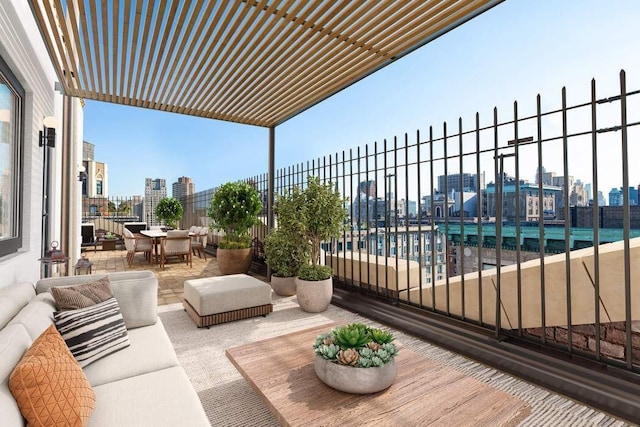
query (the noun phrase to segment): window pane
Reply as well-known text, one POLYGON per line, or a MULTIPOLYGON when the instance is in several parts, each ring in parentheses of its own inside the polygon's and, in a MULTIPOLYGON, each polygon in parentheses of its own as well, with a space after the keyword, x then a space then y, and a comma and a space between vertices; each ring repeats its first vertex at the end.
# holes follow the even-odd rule
POLYGON ((16 225, 15 216, 17 203, 16 196, 16 155, 17 151, 16 147, 17 139, 15 134, 16 130, 15 121, 18 116, 17 111, 17 98, 11 90, 1 74, 0 75, 0 240, 4 240, 16 237, 16 225))

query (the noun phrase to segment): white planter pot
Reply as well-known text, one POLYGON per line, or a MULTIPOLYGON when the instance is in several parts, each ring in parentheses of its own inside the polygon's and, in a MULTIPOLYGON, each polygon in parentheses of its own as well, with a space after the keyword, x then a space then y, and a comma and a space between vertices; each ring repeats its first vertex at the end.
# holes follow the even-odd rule
POLYGON ((320 281, 308 281, 297 278, 295 279, 296 287, 297 301, 301 309, 306 312, 316 313, 325 311, 328 307, 331 301, 333 292, 333 282, 332 278, 320 281))
POLYGON ((282 296, 291 296, 296 294, 296 277, 283 277, 271 276, 271 286, 273 290, 277 295, 282 296))
POLYGON ((389 387, 393 382, 397 374, 397 366, 394 359, 393 359, 381 367, 377 367, 361 368, 341 365, 325 359, 321 356, 315 355, 315 371, 317 375, 324 383, 333 388, 347 393, 362 394, 376 393, 389 387))

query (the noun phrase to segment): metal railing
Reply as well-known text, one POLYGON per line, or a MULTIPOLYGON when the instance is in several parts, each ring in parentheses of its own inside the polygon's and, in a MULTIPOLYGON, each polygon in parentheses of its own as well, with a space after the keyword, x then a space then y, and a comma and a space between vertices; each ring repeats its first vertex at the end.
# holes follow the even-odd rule
MULTIPOLYGON (((493 332, 497 338, 505 335, 640 373, 640 349, 633 346, 640 338, 631 325, 637 320, 632 293, 640 287, 637 267, 631 263, 631 238, 640 236, 640 230, 633 228, 640 217, 636 192, 629 183, 640 181, 637 169, 630 168, 630 160, 639 158, 640 91, 627 91, 625 71, 619 75, 619 93, 608 97, 597 96, 595 79, 585 102, 569 105, 565 88, 557 99, 543 101, 539 94, 531 105, 514 102, 512 111, 499 114, 497 107, 485 121, 478 112, 470 123, 443 123, 441 127, 429 127, 426 135, 420 131, 278 169, 274 178, 274 193, 283 194, 296 186, 305 187, 308 174, 335 184, 345 199, 350 221, 341 238, 324 244, 340 286, 458 319, 493 332), (622 273, 617 292, 623 296, 622 319, 613 321, 604 314, 601 243, 622 241, 615 270, 622 273), (616 207, 604 206, 599 193, 606 187, 622 187, 622 202, 616 207), (564 258, 561 291, 548 271, 554 256, 564 258), (576 324, 575 311, 589 312, 594 321, 576 324), (564 321, 551 323, 546 319, 560 307, 564 321), (354 267, 366 255, 373 270, 354 267), (509 294, 514 296, 508 312, 501 306, 509 294), (582 270, 576 271, 575 254, 581 254, 582 270), (536 326, 526 326, 534 313, 540 320, 536 326), (591 227, 577 226, 587 216, 591 227), (558 101, 560 108, 542 107, 558 101), (418 263, 417 275, 409 273, 418 263), (571 254, 586 247, 588 252, 571 254), (532 274, 537 288, 531 289, 532 274)), ((184 225, 205 225, 206 209, 214 190, 207 190, 185 201, 184 225)), ((267 204, 268 176, 264 174, 246 180, 254 183, 267 204)), ((267 234, 265 227, 253 232, 259 241, 267 234)))

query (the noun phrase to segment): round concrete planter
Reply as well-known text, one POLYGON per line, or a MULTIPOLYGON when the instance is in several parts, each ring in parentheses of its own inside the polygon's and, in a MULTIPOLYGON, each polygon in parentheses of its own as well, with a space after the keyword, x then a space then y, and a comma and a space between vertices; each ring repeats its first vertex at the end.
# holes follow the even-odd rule
POLYGON ((298 304, 302 310, 308 313, 319 313, 326 310, 331 302, 331 298, 333 297, 333 278, 329 278, 325 280, 316 280, 312 281, 308 280, 303 280, 297 277, 296 278, 296 295, 298 298, 298 304))
POLYGON ((216 253, 217 261, 221 274, 225 275, 247 273, 251 265, 252 256, 251 255, 251 248, 241 249, 224 249, 218 248, 216 253))
POLYGON ((319 355, 315 355, 315 371, 317 375, 324 383, 333 388, 344 392, 356 394, 363 394, 376 393, 389 387, 393 382, 397 374, 397 366, 394 359, 393 359, 381 367, 377 367, 361 368, 341 365, 325 359, 319 355))
POLYGON ((297 301, 301 309, 306 312, 315 313, 326 311, 331 301, 333 292, 333 283, 332 278, 319 281, 308 281, 297 278, 295 279, 296 287, 297 301))
POLYGON ((291 296, 296 294, 296 277, 278 277, 272 275, 271 280, 271 286, 273 290, 277 295, 282 296, 291 296))

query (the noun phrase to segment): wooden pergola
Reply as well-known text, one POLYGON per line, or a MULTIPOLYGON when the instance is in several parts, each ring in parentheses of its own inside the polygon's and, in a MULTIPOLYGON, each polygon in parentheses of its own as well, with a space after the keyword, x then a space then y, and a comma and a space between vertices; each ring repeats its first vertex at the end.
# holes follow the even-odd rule
MULTIPOLYGON (((265 127, 270 128, 269 167, 269 199, 271 208, 273 199, 274 153, 274 127, 496 5, 503 0, 232 0, 29 0, 35 17, 56 70, 65 95, 265 127)), ((270 208, 269 227, 274 222, 270 208)))

